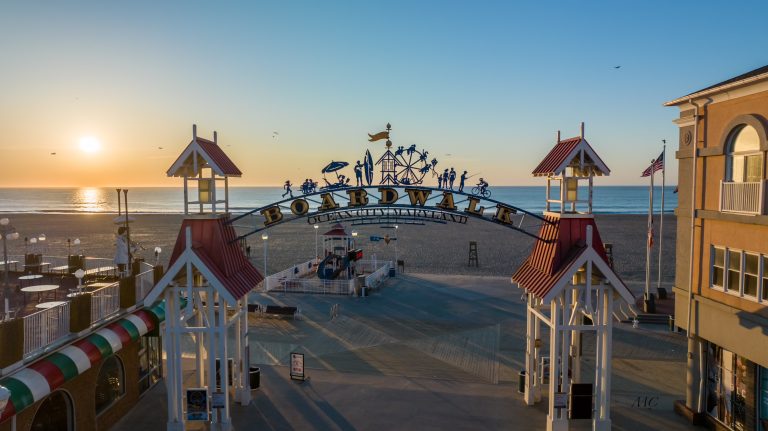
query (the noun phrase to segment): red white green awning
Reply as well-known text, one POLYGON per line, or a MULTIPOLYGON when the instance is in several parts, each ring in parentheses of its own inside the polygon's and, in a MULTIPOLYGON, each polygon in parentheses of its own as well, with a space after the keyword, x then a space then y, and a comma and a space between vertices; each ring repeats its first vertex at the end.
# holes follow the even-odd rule
POLYGON ((10 400, 0 415, 0 423, 13 416, 34 403, 44 398, 66 382, 83 373, 100 361, 119 351, 122 347, 156 328, 165 318, 165 302, 161 301, 151 307, 139 310, 103 327, 91 334, 36 362, 0 381, 0 385, 8 389, 11 393, 10 400))

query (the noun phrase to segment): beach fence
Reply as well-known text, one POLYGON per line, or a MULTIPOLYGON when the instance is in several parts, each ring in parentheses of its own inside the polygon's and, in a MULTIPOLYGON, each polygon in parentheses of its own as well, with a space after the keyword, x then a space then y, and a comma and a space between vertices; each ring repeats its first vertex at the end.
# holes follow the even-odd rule
POLYGON ((358 273, 363 272, 362 278, 356 278, 340 280, 331 280, 307 277, 317 271, 317 260, 313 259, 306 262, 298 264, 267 277, 264 283, 266 291, 272 291, 288 293, 300 293, 346 295, 355 295, 356 289, 364 286, 368 289, 376 289, 389 276, 393 261, 382 261, 362 260, 355 263, 355 268, 358 273))

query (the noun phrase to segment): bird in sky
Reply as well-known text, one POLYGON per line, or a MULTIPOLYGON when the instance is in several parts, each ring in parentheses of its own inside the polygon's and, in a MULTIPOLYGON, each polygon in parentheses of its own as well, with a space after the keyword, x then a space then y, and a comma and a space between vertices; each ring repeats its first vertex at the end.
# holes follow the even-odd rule
POLYGON ((277 141, 278 139, 279 141, 279 133, 277 131, 273 131, 273 135, 272 136, 273 140, 277 141))
POLYGON ((621 65, 616 65, 618 66, 614 66, 614 69, 618 69, 622 67, 621 65))
POLYGON ((159 150, 163 150, 163 147, 158 147, 159 150))
POLYGON ((50 155, 55 155, 58 153, 54 152, 51 152, 50 155))

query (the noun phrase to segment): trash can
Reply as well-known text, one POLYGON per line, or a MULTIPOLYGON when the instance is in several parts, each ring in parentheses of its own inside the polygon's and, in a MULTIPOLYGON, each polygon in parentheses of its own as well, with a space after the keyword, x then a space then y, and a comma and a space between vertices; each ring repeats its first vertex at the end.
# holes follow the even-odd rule
POLYGON ((525 389, 526 371, 522 369, 519 373, 518 390, 519 393, 525 393, 525 389))
POLYGON ((396 275, 396 271, 395 267, 391 266, 389 269, 389 277, 395 277, 396 275))
POLYGON ((651 313, 651 314, 656 312, 655 301, 655 296, 653 293, 649 293, 648 295, 644 297, 643 308, 644 313, 651 313))
POLYGON ((667 297, 667 292, 665 288, 661 287, 660 287, 658 288, 657 289, 658 295, 658 299, 661 300, 666 300, 668 296, 667 297))
POLYGON ((574 383, 571 385, 570 398, 570 419, 592 419, 593 404, 592 402, 593 392, 593 388, 591 383, 574 383))
POLYGON ((250 366, 249 369, 249 381, 250 387, 252 390, 260 387, 260 368, 258 367, 250 366))

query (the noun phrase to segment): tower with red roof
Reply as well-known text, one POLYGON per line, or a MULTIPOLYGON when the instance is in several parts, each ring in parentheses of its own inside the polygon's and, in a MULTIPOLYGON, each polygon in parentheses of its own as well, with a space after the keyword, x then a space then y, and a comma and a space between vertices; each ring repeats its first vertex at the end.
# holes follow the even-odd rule
POLYGON ((549 404, 546 430, 567 430, 570 419, 593 419, 593 430, 610 430, 610 386, 612 325, 615 314, 614 301, 621 300, 633 305, 634 297, 612 268, 592 213, 593 177, 610 175, 609 169, 586 140, 582 123, 580 136, 562 140, 558 131, 557 143, 531 174, 547 178, 545 219, 530 255, 512 276, 512 282, 525 291, 527 299, 527 317, 525 401, 529 406, 540 400, 542 376, 549 373, 549 404), (594 381, 588 382, 581 377, 580 332, 594 333, 596 348, 594 381), (542 354, 542 323, 549 327, 549 354, 547 362, 542 354), (579 399, 589 401, 583 410, 579 405, 579 399), (593 392, 595 401, 593 414, 591 399, 593 392))

